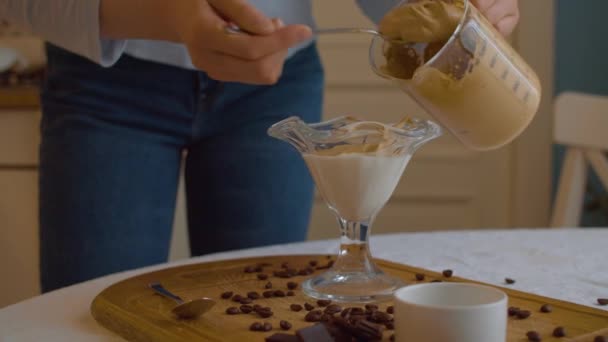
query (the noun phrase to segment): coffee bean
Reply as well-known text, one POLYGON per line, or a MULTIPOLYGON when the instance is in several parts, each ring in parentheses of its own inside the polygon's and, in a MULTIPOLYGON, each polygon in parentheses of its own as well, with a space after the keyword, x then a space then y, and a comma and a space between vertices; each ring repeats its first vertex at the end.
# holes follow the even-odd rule
POLYGON ((425 275, 420 273, 417 273, 415 276, 416 280, 419 281, 423 281, 425 279, 425 275))
POLYGON ((309 261, 309 265, 313 267, 317 266, 318 262, 319 261, 314 260, 310 260, 312 261, 309 261))
POLYGON ((509 316, 513 316, 517 315, 517 313, 521 310, 517 307, 509 307, 508 310, 508 314, 509 316))
POLYGON ((378 305, 374 304, 366 304, 365 307, 366 310, 370 311, 374 311, 378 310, 378 305))
POLYGON ((241 295, 237 294, 232 297, 232 301, 236 302, 240 302, 243 298, 241 295))
POLYGON ((323 314, 320 310, 315 310, 308 312, 305 317, 305 321, 310 322, 317 322, 321 321, 321 318, 323 314))
POLYGON ((268 279, 268 275, 263 273, 259 273, 258 275, 257 273, 257 278, 260 280, 264 280, 268 279))
POLYGON ((298 270, 294 268, 288 268, 286 271, 290 277, 296 276, 298 274, 298 270))
POLYGON ((263 267, 260 265, 256 265, 254 269, 255 272, 259 272, 258 273, 263 271, 263 267))
POLYGON ((543 304, 540 308, 540 311, 544 313, 549 313, 553 311, 553 309, 551 305, 547 304, 543 304))
POLYGON ((608 298, 598 298, 597 300, 598 304, 603 306, 608 305, 608 298))
POLYGON ((509 278, 505 278, 505 282, 508 284, 514 284, 516 281, 513 279, 509 278))
POLYGON ((449 269, 447 269, 442 272, 442 273, 444 277, 448 278, 452 277, 453 273, 453 271, 449 269))
POLYGON ((391 320, 392 318, 390 315, 382 311, 377 310, 372 312, 372 313, 368 318, 369 321, 383 324, 391 320))
POLYGON ((516 316, 520 319, 525 319, 531 316, 531 312, 527 310, 519 310, 516 314, 516 316))
POLYGON ((385 324, 386 328, 390 330, 394 330, 394 322, 392 321, 387 322, 385 324))
POLYGON ((255 267, 251 266, 248 266, 244 268, 244 272, 247 273, 254 273, 255 271, 255 267))
POLYGON ((526 334, 527 337, 529 341, 541 341, 541 338, 539 333, 535 331, 528 331, 526 334))
POLYGON ((258 310, 257 313, 260 317, 264 318, 268 318, 272 316, 273 316, 273 312, 269 310, 258 310))
POLYGON ((305 303, 304 306, 306 310, 306 311, 310 311, 314 309, 314 306, 308 303, 305 303))
POLYGON ((292 324, 289 322, 281 319, 280 324, 281 329, 286 330, 288 330, 292 328, 292 324))
POLYGON ((264 298, 269 298, 273 297, 274 293, 274 291, 270 290, 266 291, 265 290, 262 294, 264 298))
POLYGON ((290 307, 291 310, 295 312, 298 312, 302 310, 303 309, 302 305, 296 304, 291 304, 290 307))
POLYGON ((336 304, 331 304, 325 308, 324 313, 332 315, 338 313, 342 311, 342 307, 336 304))
POLYGON ((286 296, 295 296, 295 292, 290 290, 291 291, 288 291, 286 292, 286 296))
POLYGON ((594 342, 608 342, 608 338, 605 336, 599 336, 599 335, 594 338, 594 342))
POLYGON ((253 310, 257 312, 257 310, 261 309, 262 307, 262 306, 258 304, 254 304, 253 306, 253 310))
POLYGON ((246 304, 250 304, 252 303, 252 299, 250 298, 245 297, 240 300, 240 303, 246 305, 246 304))
POLYGON ((253 300, 259 299, 260 298, 260 294, 258 292, 254 291, 251 291, 247 293, 247 297, 253 300))
POLYGON ((295 282, 288 282, 287 285, 288 289, 293 290, 297 288, 298 286, 299 285, 295 282))
POLYGON ((440 283, 444 281, 437 279, 436 279, 434 280, 432 280, 431 283, 440 283))
POLYGON ((313 272, 310 272, 309 274, 308 269, 302 269, 298 271, 298 275, 303 276, 305 276, 310 274, 313 272))
POLYGON ((273 286, 271 282, 270 281, 266 283, 264 287, 266 289, 271 289, 273 286))
POLYGON ((318 300, 317 303, 317 305, 321 307, 325 307, 331 304, 331 300, 318 300))
POLYGON ((555 337, 562 337, 566 336, 566 333, 564 327, 559 326, 554 329, 552 335, 555 337))
POLYGON ((288 262, 284 262, 280 265, 282 266, 280 267, 285 269, 289 267, 289 263, 288 262))
POLYGON ((224 299, 228 299, 232 297, 233 296, 233 292, 231 291, 226 291, 221 294, 221 298, 224 299))
POLYGON ((226 309, 226 314, 233 315, 239 314, 240 312, 238 308, 236 307, 230 307, 226 309))
POLYGON ((253 331, 262 331, 263 326, 262 323, 258 322, 255 322, 250 325, 250 330, 253 331))
POLYGON ((393 314, 394 312, 394 306, 388 306, 386 310, 387 313, 389 314, 393 314))
POLYGON ((253 311, 253 307, 250 305, 241 305, 240 307, 240 311, 243 313, 247 314, 252 312, 253 311))
POLYGON ((273 328, 271 323, 267 322, 263 323, 263 328, 262 330, 266 332, 269 331, 271 331, 273 328))
POLYGON ((281 290, 275 290, 274 292, 274 296, 277 297, 285 297, 285 293, 281 290))

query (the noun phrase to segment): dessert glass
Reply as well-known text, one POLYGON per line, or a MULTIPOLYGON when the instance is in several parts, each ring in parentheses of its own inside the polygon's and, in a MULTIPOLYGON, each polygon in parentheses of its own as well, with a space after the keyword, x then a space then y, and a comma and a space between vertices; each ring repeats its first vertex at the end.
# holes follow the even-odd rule
POLYGON ((371 227, 375 217, 391 196, 408 162, 416 150, 426 143, 440 136, 442 132, 438 124, 431 121, 415 119, 402 121, 400 125, 387 125, 379 122, 363 121, 350 117, 343 117, 316 124, 307 124, 296 117, 291 117, 272 126, 268 131, 269 135, 292 145, 304 158, 320 193, 328 206, 336 215, 340 230, 340 246, 336 261, 326 272, 308 279, 301 285, 304 293, 314 298, 346 302, 370 302, 390 299, 394 291, 404 285, 401 280, 384 273, 372 260, 369 242, 371 227))

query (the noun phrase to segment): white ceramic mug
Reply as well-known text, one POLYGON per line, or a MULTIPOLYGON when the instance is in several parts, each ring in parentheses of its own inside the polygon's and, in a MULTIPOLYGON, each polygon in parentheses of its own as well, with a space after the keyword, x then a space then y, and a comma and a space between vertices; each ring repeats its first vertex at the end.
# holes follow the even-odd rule
POLYGON ((395 332, 396 341, 409 342, 505 342, 507 331, 507 307, 508 297, 504 292, 491 287, 473 284, 459 283, 423 283, 404 287, 396 291, 394 304, 395 332))

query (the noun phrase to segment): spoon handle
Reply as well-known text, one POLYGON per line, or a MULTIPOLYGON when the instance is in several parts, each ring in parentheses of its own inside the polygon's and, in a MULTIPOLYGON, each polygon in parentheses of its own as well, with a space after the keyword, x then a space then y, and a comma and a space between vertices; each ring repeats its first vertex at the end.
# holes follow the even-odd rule
MULTIPOLYGON (((377 31, 372 29, 366 28, 356 28, 331 28, 319 29, 313 30, 313 34, 317 35, 324 34, 345 34, 362 33, 375 35, 380 36, 381 34, 377 31)), ((233 24, 232 24, 225 27, 225 32, 233 34, 250 34, 245 31, 233 24)))
POLYGON ((172 293, 166 289, 159 283, 153 283, 149 284, 149 287, 161 295, 174 300, 175 301, 179 304, 180 304, 184 303, 183 299, 180 297, 172 293))

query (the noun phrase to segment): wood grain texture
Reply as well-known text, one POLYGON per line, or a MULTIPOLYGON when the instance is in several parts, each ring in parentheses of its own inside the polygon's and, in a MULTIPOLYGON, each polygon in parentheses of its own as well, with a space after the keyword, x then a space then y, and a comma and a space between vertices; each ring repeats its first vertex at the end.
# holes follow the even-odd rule
MULTIPOLYGON (((264 283, 271 280, 274 289, 287 290, 286 282, 291 281, 301 283, 306 277, 299 276, 289 279, 281 279, 272 276, 272 270, 279 270, 282 262, 288 262, 290 266, 301 269, 312 259, 324 265, 329 260, 327 256, 310 256, 281 256, 231 260, 190 265, 167 269, 134 277, 111 286, 100 293, 93 301, 91 311, 96 320, 102 325, 130 341, 263 341, 265 337, 279 331, 279 320, 287 320, 293 324, 292 332, 311 323, 304 322, 306 311, 292 312, 288 307, 293 303, 302 304, 306 302, 317 305, 315 300, 305 297, 298 287, 295 297, 260 299, 253 302, 265 306, 271 306, 275 315, 267 319, 261 319, 254 314, 226 315, 226 308, 240 304, 220 298, 221 293, 228 291, 243 295, 250 291, 264 292, 264 283), (175 319, 170 312, 174 303, 153 293, 145 286, 152 281, 160 281, 168 288, 184 298, 210 297, 217 299, 218 303, 211 311, 194 321, 183 321, 175 319), (271 263, 263 272, 270 275, 269 280, 258 280, 256 273, 243 273, 244 268, 259 263, 271 263), (254 321, 271 322, 274 328, 270 333, 251 332, 247 329, 254 321)), ((595 336, 608 327, 608 312, 596 309, 516 291, 501 287, 509 296, 509 305, 532 311, 531 317, 524 320, 509 318, 508 342, 527 341, 525 335, 527 331, 534 330, 540 333, 543 341, 566 341, 591 342, 595 336), (558 339, 550 336, 556 326, 564 326, 567 332, 567 338, 558 339), (553 313, 541 313, 539 309, 544 304, 553 305, 553 313)), ((455 282, 474 282, 456 277, 446 279, 440 274, 404 265, 378 260, 379 266, 388 273, 398 276, 410 283, 415 283, 415 273, 426 274, 425 282, 437 279, 455 282)), ((380 309, 384 310, 390 303, 380 303, 380 309)), ((392 332, 384 334, 387 341, 392 332)))

